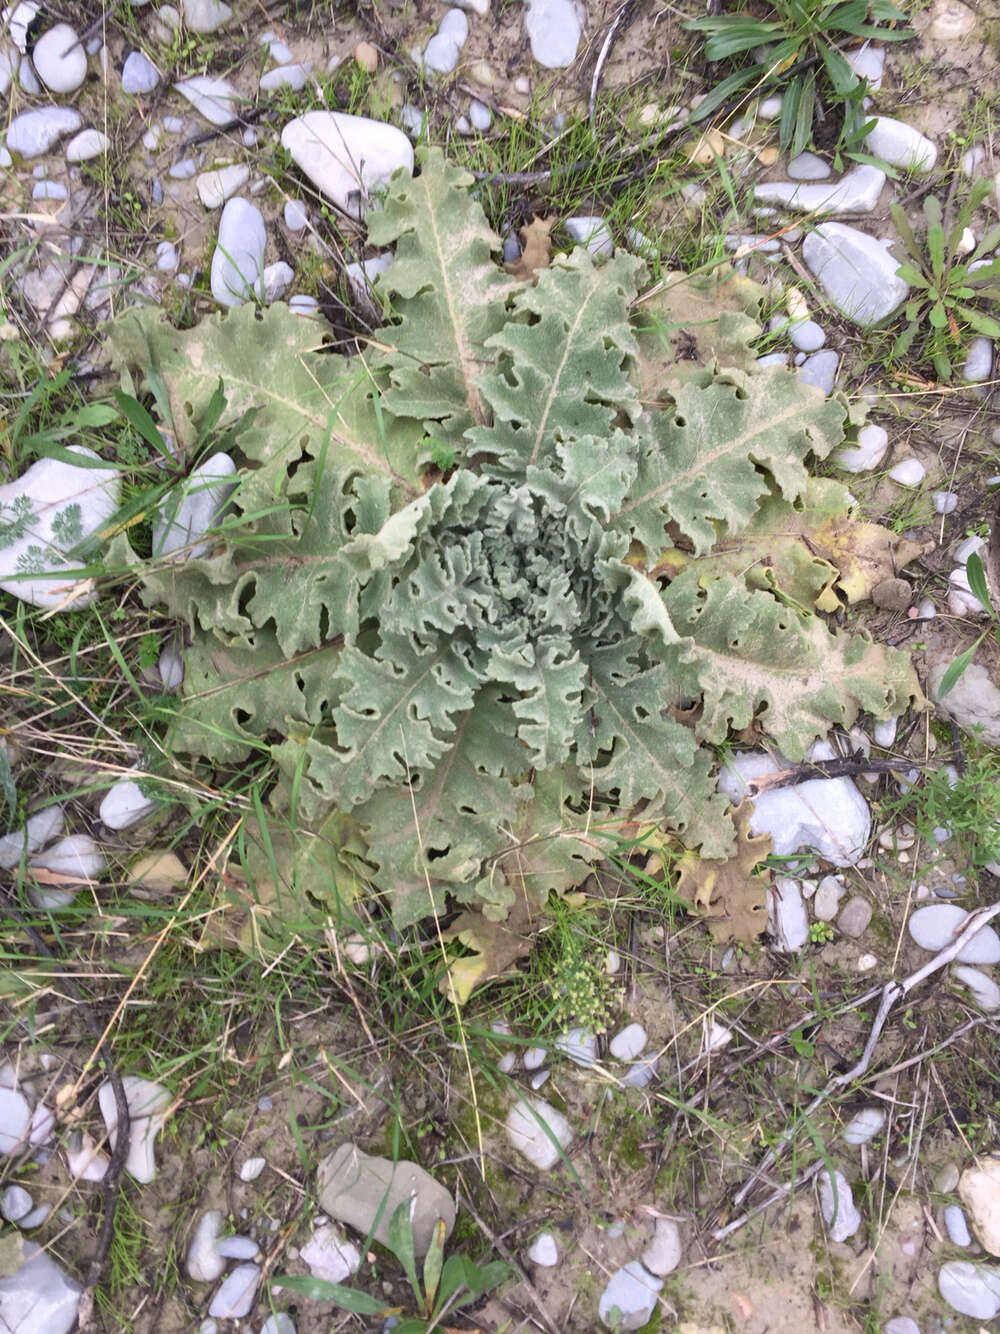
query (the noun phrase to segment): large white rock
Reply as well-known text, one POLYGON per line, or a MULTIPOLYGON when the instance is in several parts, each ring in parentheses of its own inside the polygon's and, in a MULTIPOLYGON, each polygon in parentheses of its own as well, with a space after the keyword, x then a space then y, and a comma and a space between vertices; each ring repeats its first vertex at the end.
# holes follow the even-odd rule
POLYGON ((31 1109, 22 1094, 16 1090, 0 1086, 0 1154, 8 1154, 23 1146, 31 1120, 31 1109))
POLYGON ((174 89, 187 99, 198 113, 215 126, 226 124, 234 118, 238 106, 243 99, 235 87, 225 79, 216 76, 198 75, 174 84, 174 89))
POLYGON ((995 1256, 1000 1256, 1000 1160, 983 1156, 962 1173, 958 1187, 959 1195, 966 1207, 977 1239, 986 1251, 995 1256))
POLYGON ((893 166, 926 173, 934 168, 937 156, 937 150, 934 143, 910 125, 890 117, 878 117, 874 127, 867 136, 865 141, 869 152, 893 166))
POLYGON ((189 1276, 196 1282, 215 1282, 225 1270, 227 1260, 218 1252, 218 1239, 223 1220, 223 1215, 221 1210, 206 1210, 200 1217, 192 1233, 186 1257, 186 1266, 189 1276))
POLYGON ((57 805, 44 808, 28 817, 23 827, 0 838, 0 868, 9 870, 18 865, 23 855, 32 855, 61 833, 64 821, 63 808, 57 805))
POLYGON ((95 452, 74 444, 69 450, 84 459, 100 463, 99 468, 77 466, 55 459, 40 459, 17 480, 0 487, 0 588, 36 605, 50 608, 63 604, 76 608, 87 605, 93 598, 92 590, 83 591, 67 602, 67 591, 77 581, 66 577, 46 577, 46 571, 72 571, 78 563, 65 560, 62 555, 102 527, 118 507, 120 487, 118 470, 100 462, 95 452))
POLYGON ((339 1230, 328 1224, 324 1224, 315 1228, 309 1240, 300 1250, 300 1258, 308 1267, 313 1276, 335 1283, 342 1283, 356 1273, 361 1264, 361 1253, 339 1230))
POLYGON ((775 938, 777 948, 787 952, 794 952, 802 948, 808 938, 808 916, 799 881, 788 877, 779 877, 767 891, 768 929, 775 938))
POLYGON ((560 1147, 564 1151, 573 1140, 573 1130, 565 1116, 543 1100, 534 1098, 519 1101, 512 1106, 506 1118, 506 1131, 513 1146, 535 1166, 541 1170, 552 1169, 561 1159, 560 1147))
POLYGON ((256 1264, 246 1263, 236 1266, 220 1285, 209 1306, 209 1316, 219 1319, 239 1319, 248 1314, 253 1307, 261 1274, 260 1268, 256 1264))
POLYGON ((657 1306, 657 1296, 663 1285, 662 1280, 653 1275, 638 1261, 632 1261, 615 1271, 599 1299, 598 1314, 604 1324, 615 1331, 637 1331, 647 1323, 657 1306))
MULTIPOLYGON (((155 1081, 127 1075, 122 1080, 130 1117, 129 1150, 124 1169, 136 1180, 145 1184, 155 1179, 154 1140, 164 1121, 171 1099, 169 1090, 155 1081)), ((113 1147, 117 1138, 117 1105, 111 1083, 107 1081, 98 1089, 98 1102, 113 1147)))
POLYGON ((821 1213, 832 1241, 843 1242, 855 1234, 862 1225, 862 1219, 854 1204, 851 1186, 844 1175, 838 1169, 831 1174, 825 1169, 819 1174, 818 1187, 821 1213))
POLYGON ((242 163, 235 163, 220 168, 199 174, 195 184, 200 199, 204 207, 211 210, 220 207, 246 183, 250 175, 250 167, 242 163))
POLYGON ((240 196, 227 201, 221 215, 217 243, 212 259, 210 275, 212 294, 219 303, 226 306, 238 305, 249 299, 263 300, 263 272, 267 235, 263 216, 257 207, 240 196))
POLYGON ((582 30, 582 24, 579 10, 573 0, 530 0, 525 8, 524 21, 534 59, 545 68, 562 68, 568 66, 576 56, 582 30))
POLYGON ((80 114, 70 107, 56 106, 48 106, 22 112, 14 117, 7 131, 5 144, 8 151, 28 159, 46 154, 60 139, 81 129, 83 123, 80 114))
MULTIPOLYGON (((917 909, 909 918, 908 931, 914 942, 923 949, 935 953, 951 944, 964 926, 970 914, 957 904, 938 903, 917 909)), ((985 925, 969 940, 956 957, 959 963, 985 965, 1000 962, 1000 937, 991 925, 985 925)))
POLYGON ((232 9, 220 0, 179 0, 185 25, 190 31, 198 33, 211 33, 226 24, 232 18, 232 9))
POLYGON ((50 29, 37 41, 32 54, 35 69, 42 82, 50 91, 61 94, 73 92, 84 83, 87 71, 87 58, 85 48, 79 41, 76 33, 68 24, 60 23, 50 29))
MULTIPOLYGON (((805 848, 813 848, 825 859, 840 867, 854 864, 862 854, 870 832, 870 814, 864 798, 849 778, 809 780, 797 786, 764 793, 754 799, 750 827, 751 833, 771 835, 774 855, 783 856, 805 848)), ((746 796, 748 780, 789 767, 791 762, 762 752, 741 752, 730 755, 719 776, 718 788, 735 806, 746 796)), ((832 748, 825 742, 810 747, 809 758, 819 760, 834 758, 832 748)))
POLYGON ((803 213, 870 212, 877 204, 886 179, 885 173, 876 167, 862 163, 846 172, 839 181, 818 183, 773 182, 755 186, 756 202, 779 204, 803 213))
POLYGON ((40 5, 31 0, 21 0, 21 2, 9 7, 5 7, 0 15, 0 19, 11 39, 21 53, 27 52, 28 31, 40 11, 40 5))
POLYGON ((954 965, 951 970, 951 976, 968 989, 972 1003, 988 1013, 1000 1010, 1000 987, 994 979, 978 969, 965 965, 954 965))
POLYGON ((312 111, 289 122, 282 131, 281 144, 313 184, 343 211, 359 219, 371 202, 372 195, 386 186, 393 173, 399 169, 412 173, 414 161, 413 147, 403 131, 386 123, 338 112, 312 111))
POLYGON ((968 1261, 950 1261, 942 1266, 938 1276, 938 1286, 941 1296, 954 1310, 979 1320, 992 1320, 1000 1311, 1000 1269, 992 1266, 974 1264, 968 1261))
POLYGON ((655 1223, 653 1238, 641 1256, 642 1265, 655 1276, 662 1277, 672 1272, 679 1265, 683 1251, 681 1236, 677 1221, 667 1218, 658 1218, 655 1223))
MULTIPOLYGON (((235 475, 236 465, 228 454, 220 452, 211 456, 192 470, 187 479, 164 498, 153 524, 153 555, 159 557, 177 552, 181 558, 195 559, 210 551, 211 542, 199 540, 215 526, 235 489, 235 484, 230 479, 235 475)), ((245 202, 236 199, 225 206, 227 210, 234 204, 245 202)))
POLYGON ((67 1334, 75 1327, 82 1287, 34 1243, 24 1242, 19 1269, 0 1280, 0 1329, 18 1334, 67 1334))
POLYGON ((101 803, 99 812, 101 820, 109 829, 118 830, 127 828, 141 820, 158 808, 158 803, 144 795, 137 781, 127 778, 120 778, 108 789, 101 803))
POLYGON ((834 222, 827 222, 820 225, 804 239, 802 256, 807 266, 819 282, 830 301, 848 318, 859 325, 867 327, 887 318, 903 303, 909 292, 908 284, 896 275, 898 261, 874 238, 852 227, 834 222))

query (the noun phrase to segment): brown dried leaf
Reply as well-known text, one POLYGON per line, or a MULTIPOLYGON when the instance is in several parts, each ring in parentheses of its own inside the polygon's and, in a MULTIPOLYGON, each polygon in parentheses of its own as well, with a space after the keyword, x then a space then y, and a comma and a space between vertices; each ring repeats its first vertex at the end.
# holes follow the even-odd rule
POLYGON ((506 272, 519 279, 530 279, 537 283, 537 271, 548 267, 552 251, 551 232, 558 219, 533 217, 532 221, 519 231, 522 247, 522 252, 518 259, 504 264, 506 272))
POLYGON ((736 855, 728 860, 705 860, 690 852, 684 853, 680 859, 680 873, 674 891, 705 919, 714 940, 718 943, 753 944, 767 925, 766 893, 770 878, 769 873, 755 873, 754 869, 771 851, 770 835, 750 835, 749 822, 753 808, 751 802, 744 802, 732 813, 737 834, 736 855))
POLYGON ((129 874, 129 884, 142 886, 153 891, 166 892, 186 884, 188 873, 178 857, 172 851, 149 853, 140 858, 131 868, 129 874))
POLYGON ((445 935, 445 940, 458 940, 475 953, 453 960, 445 976, 439 984, 439 990, 457 1003, 463 1004, 475 988, 491 980, 506 975, 516 961, 531 953, 537 928, 537 906, 531 904, 523 891, 519 890, 506 921, 498 922, 487 918, 479 911, 464 911, 445 935))

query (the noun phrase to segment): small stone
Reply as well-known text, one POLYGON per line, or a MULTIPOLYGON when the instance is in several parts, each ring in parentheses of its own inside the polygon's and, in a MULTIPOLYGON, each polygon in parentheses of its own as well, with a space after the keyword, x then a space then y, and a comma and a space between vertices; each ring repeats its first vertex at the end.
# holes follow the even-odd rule
POLYGON ((197 112, 213 125, 225 125, 236 117, 238 105, 244 101, 236 88, 224 78, 205 75, 191 77, 174 84, 175 90, 188 100, 197 112))
POLYGON ((645 1088, 656 1078, 658 1067, 658 1056, 654 1054, 641 1057, 631 1065, 622 1080, 623 1085, 638 1088, 645 1088))
POLYGON ((370 74, 376 74, 378 67, 378 51, 372 44, 366 41, 361 41, 356 44, 353 51, 353 57, 356 63, 361 69, 370 74))
POLYGON ((894 744, 898 726, 898 716, 885 721, 876 723, 873 729, 873 740, 875 745, 883 749, 888 749, 894 744))
POLYGON ((5 1219, 12 1223, 18 1223, 30 1213, 34 1206, 34 1202, 29 1192, 19 1185, 11 1185, 4 1190, 0 1204, 0 1211, 5 1219))
MULTIPOLYGON (((96 843, 88 835, 73 835, 61 839, 42 852, 34 855, 29 862, 31 866, 45 869, 58 875, 65 885, 71 882, 81 885, 93 883, 100 877, 105 868, 105 858, 96 843)), ((38 907, 59 908, 67 905, 73 901, 76 890, 64 887, 50 888, 41 886, 29 889, 29 896, 38 907)))
POLYGON ((180 259, 177 249, 170 241, 163 241, 156 246, 156 267, 159 272, 175 272, 179 265, 180 259))
POLYGON ((926 31, 928 36, 939 41, 956 41, 966 36, 974 30, 976 23, 975 12, 959 0, 937 0, 931 11, 932 19, 926 31))
POLYGON ((450 1193, 419 1165, 403 1160, 396 1162, 366 1154, 348 1141, 322 1161, 318 1170, 318 1197, 321 1208, 331 1217, 354 1228, 363 1236, 368 1236, 374 1224, 373 1239, 384 1245, 388 1244, 388 1226, 395 1210, 404 1200, 412 1200, 411 1223, 415 1253, 422 1256, 429 1248, 438 1219, 445 1222, 445 1239, 450 1235, 455 1223, 455 1205, 450 1193))
POLYGON ((853 939, 861 938, 871 921, 873 910, 868 901, 860 896, 853 896, 837 916, 837 927, 841 934, 853 939))
POLYGON ((87 71, 87 58, 85 49, 79 41, 75 32, 68 24, 59 23, 48 30, 35 44, 32 55, 35 70, 42 82, 52 93, 63 94, 73 92, 84 83, 87 71))
MULTIPOLYGON (((952 943, 969 918, 969 914, 958 905, 936 904, 916 910, 908 920, 908 930, 911 938, 920 948, 936 953, 952 943)), ((966 944, 956 957, 960 963, 977 964, 992 964, 1000 962, 1000 938, 992 927, 986 924, 966 944)))
POLYGON ((225 1270, 225 1259, 217 1249, 218 1236, 223 1220, 223 1213, 218 1210, 208 1210, 202 1214, 192 1233, 186 1257, 186 1268, 189 1276, 193 1281, 210 1283, 215 1282, 225 1270))
POLYGON ((961 160, 961 167, 963 174, 972 178, 976 173, 977 168, 981 166, 986 160, 986 150, 982 144, 976 144, 964 153, 961 160))
POLYGON ((808 918, 799 882, 788 877, 778 877, 767 892, 768 929, 775 938, 777 948, 787 952, 794 952, 802 948, 808 938, 808 918))
POLYGON ((799 369, 799 377, 803 383, 817 387, 828 397, 833 391, 839 360, 838 352, 830 350, 824 350, 815 353, 806 360, 799 369))
POLYGON ((559 1260, 557 1244, 552 1234, 546 1231, 539 1234, 533 1242, 527 1253, 528 1260, 541 1267, 554 1267, 559 1260))
POLYGON ((663 1277, 674 1271, 681 1261, 683 1250, 679 1227, 673 1219, 659 1218, 655 1221, 653 1238, 642 1254, 641 1261, 645 1268, 655 1276, 663 1277))
POLYGON ((576 1064, 585 1067, 591 1067, 597 1060, 597 1039, 595 1035, 584 1028, 579 1026, 570 1028, 567 1033, 555 1042, 555 1048, 576 1064))
POLYGON ((259 1334, 296 1334, 296 1327, 291 1317, 285 1312, 279 1312, 268 1317, 261 1326, 259 1334))
POLYGON ((469 106, 469 117, 472 127, 481 133, 488 131, 492 121, 492 113, 489 107, 477 99, 471 99, 469 106))
POLYGON ((249 1237, 241 1235, 233 1235, 220 1239, 217 1244, 218 1253, 227 1259, 253 1260, 259 1253, 259 1247, 256 1241, 249 1237))
POLYGON ((497 1064, 497 1071, 502 1074, 510 1074, 514 1069, 517 1062, 517 1056, 514 1052, 509 1052, 500 1058, 497 1064))
POLYGON ((288 200, 285 205, 283 215, 285 224, 289 231, 296 232, 302 230, 307 226, 309 216, 307 207, 298 200, 288 200))
POLYGON ((841 1134, 845 1142, 853 1146, 858 1146, 868 1142, 883 1129, 886 1119, 885 1111, 880 1107, 869 1107, 861 1110, 850 1120, 841 1134))
POLYGON ((966 382, 977 383, 989 379, 992 370, 993 360, 993 342, 985 336, 978 336, 970 342, 965 362, 962 369, 962 377, 966 382))
POLYGON ((884 456, 888 446, 888 433, 884 428, 873 423, 862 427, 858 434, 858 442, 856 446, 839 448, 833 456, 834 462, 843 470, 854 473, 873 469, 877 467, 884 456))
POLYGON ((768 146, 757 152, 757 160, 762 166, 769 167, 775 165, 780 156, 779 150, 774 146, 768 146))
POLYGON ((942 1266, 938 1276, 938 1289, 942 1298, 956 1311, 979 1320, 992 1320, 1000 1311, 1000 1269, 991 1266, 977 1265, 967 1261, 951 1261, 942 1266))
POLYGON ((172 179, 185 180, 193 178, 197 170, 197 164, 194 158, 188 157, 172 165, 169 169, 168 174, 172 179))
POLYGON ((657 1295, 663 1286, 662 1280, 654 1276, 639 1261, 632 1261, 614 1272, 599 1301, 598 1314, 604 1324, 615 1331, 636 1331, 642 1328, 649 1320, 657 1306, 657 1295))
POLYGON ((414 159, 412 146, 402 130, 385 123, 337 112, 313 111, 287 123, 282 132, 282 145, 315 186, 351 217, 360 218, 375 192, 384 187, 397 169, 412 173, 414 159))
POLYGON ((160 83, 160 73, 141 51, 134 50, 127 57, 123 66, 121 80, 123 93, 134 95, 150 94, 160 83))
POLYGON ((222 305, 229 307, 263 297, 262 284, 263 261, 267 238, 263 216, 257 207, 241 197, 234 197, 226 202, 220 218, 218 237, 211 264, 211 288, 213 297, 222 305))
POLYGON ((584 245, 593 258, 598 259, 612 256, 614 249, 614 243, 606 225, 601 217, 580 215, 567 219, 564 224, 565 230, 574 241, 584 245))
POLYGON ((211 210, 222 206, 231 196, 236 194, 249 179, 251 169, 245 164, 230 164, 230 165, 198 175, 195 186, 204 208, 211 210))
POLYGON ((69 107, 47 106, 22 112, 12 119, 6 134, 6 148, 12 153, 28 159, 46 154, 62 138, 79 130, 82 126, 82 119, 78 112, 69 107))
POLYGON ((230 21, 232 14, 230 6, 220 0, 179 0, 185 25, 193 33, 213 33, 230 21))
POLYGON ((170 641, 161 652, 158 659, 157 669, 164 687, 168 690, 176 690, 183 683, 184 675, 184 667, 178 644, 174 641, 170 641))
POLYGON ((909 458, 901 461, 890 470, 888 475, 891 480, 902 486, 910 488, 919 486, 926 474, 926 470, 923 464, 916 458, 909 458))
POLYGON ((235 474, 236 466, 230 455, 220 452, 211 456, 193 470, 187 479, 163 498, 153 524, 153 553, 157 558, 180 552, 180 558, 195 559, 207 553, 211 547, 211 541, 199 541, 217 525, 231 497, 236 485, 230 480, 235 474))
POLYGON ((888 1321, 883 1328, 882 1334, 921 1334, 920 1328, 912 1318, 908 1317, 896 1317, 888 1321))
POLYGON ((546 68, 564 68, 571 64, 576 55, 582 31, 580 13, 572 0, 530 0, 525 9, 524 22, 531 46, 532 55, 536 62, 546 68))
POLYGON ((837 913, 840 899, 844 892, 843 886, 837 878, 832 876, 827 876, 821 880, 812 901, 813 913, 817 920, 829 922, 833 920, 837 913))
POLYGON ((873 237, 843 224, 830 222, 821 224, 805 238, 802 255, 807 266, 816 277, 832 304, 856 324, 867 327, 888 317, 903 303, 909 292, 908 284, 896 276, 898 261, 873 237))
MULTIPOLYGON (((147 1184, 155 1179, 154 1141, 165 1119, 171 1100, 171 1095, 168 1089, 158 1082, 127 1074, 122 1080, 130 1117, 128 1154, 124 1169, 137 1181, 147 1184)), ((111 1083, 107 1080, 98 1088, 98 1103, 113 1147, 117 1138, 117 1104, 111 1083)))
POLYGON ((43 1251, 34 1243, 24 1242, 19 1267, 0 1280, 0 1317, 7 1329, 22 1334, 67 1334, 76 1326, 82 1286, 70 1277, 43 1251))
POLYGON ((523 1063, 525 1070, 529 1071, 538 1069, 543 1066, 548 1056, 548 1052, 545 1048, 536 1046, 528 1049, 524 1054, 523 1059, 523 1063))
POLYGON ((796 349, 808 353, 816 352, 822 347, 826 340, 825 332, 815 321, 809 319, 802 321, 797 321, 792 324, 789 333, 790 340, 796 349))
POLYGON ((934 143, 908 124, 888 117, 878 117, 874 127, 867 136, 865 141, 869 152, 893 166, 918 172, 927 172, 933 169, 937 158, 937 150, 934 143))
POLYGON ((76 163, 89 160, 106 153, 109 146, 109 141, 106 135, 96 129, 88 128, 73 137, 67 145, 65 152, 66 161, 70 163, 76 163))
POLYGON ((757 185, 754 190, 754 197, 757 202, 778 204, 802 213, 871 212, 876 206, 886 179, 885 173, 875 166, 859 165, 844 174, 838 182, 813 183, 775 182, 757 185))
POLYGON ((288 304, 289 311, 301 317, 311 316, 318 308, 318 299, 310 294, 296 294, 291 297, 288 304))
POLYGON ((618 1033, 609 1042, 609 1053, 616 1059, 624 1061, 631 1061, 641 1053, 645 1047, 647 1039, 646 1029, 640 1023, 632 1023, 618 1033))
POLYGON ((335 1228, 327 1223, 315 1228, 308 1242, 300 1249, 300 1257, 308 1266, 313 1276, 334 1283, 341 1283, 358 1271, 361 1263, 361 1255, 357 1248, 351 1243, 335 1228))
POLYGON ((28 816, 24 827, 0 838, 0 868, 10 870, 19 864, 23 856, 35 853, 61 833, 64 821, 63 810, 59 805, 53 805, 28 816))
POLYGON ((260 1268, 256 1264, 245 1263, 237 1266, 225 1278, 215 1294, 208 1308, 209 1315, 218 1319, 238 1319, 248 1315, 255 1302, 261 1274, 260 1268))
POLYGON ((563 1114, 540 1099, 524 1099, 514 1104, 508 1113, 505 1124, 507 1134, 513 1146, 539 1170, 549 1170, 562 1160, 560 1149, 565 1150, 573 1140, 573 1129, 563 1114))
POLYGON ((766 354, 756 359, 756 364, 764 368, 775 366, 787 366, 788 361, 788 357, 786 353, 777 352, 766 354))
POLYGON ((977 969, 966 965, 957 965, 952 967, 951 976, 969 990, 971 1003, 989 1014, 1000 1009, 1000 987, 991 977, 977 969))
POLYGON ((954 512, 958 504, 958 494, 947 491, 936 491, 932 493, 932 502, 935 513, 944 515, 954 512))
POLYGON ((262 1173, 266 1165, 266 1158, 257 1156, 259 1157, 252 1157, 244 1161, 239 1170, 239 1177, 242 1182, 250 1182, 256 1180, 262 1173))
POLYGON ((831 173, 831 168, 829 164, 811 152, 803 152, 788 162, 788 176, 797 181, 814 181, 823 180, 829 177, 831 173))
POLYGON ((32 0, 21 0, 21 3, 4 9, 0 18, 7 32, 21 54, 27 52, 28 32, 40 12, 40 6, 32 0))
POLYGON ((63 200, 67 198, 68 192, 66 186, 60 182, 46 180, 37 180, 32 191, 32 200, 52 199, 63 200))
POLYGON ((862 1219, 854 1205, 852 1191, 846 1178, 838 1169, 831 1174, 827 1168, 819 1174, 818 1185, 821 1213, 832 1242, 843 1242, 855 1234, 862 1225, 862 1219))
POLYGON ((263 295, 265 304, 270 304, 281 299, 294 278, 294 270, 285 261, 279 261, 266 267, 263 271, 263 295))
POLYGON ((137 782, 131 779, 123 778, 114 783, 109 789, 101 802, 100 811, 100 818, 109 829, 120 830, 127 828, 143 819, 158 808, 159 803, 145 795, 137 782))
POLYGON ((865 42, 861 48, 845 50, 843 55, 852 70, 858 78, 866 80, 871 90, 876 91, 880 89, 884 73, 885 51, 884 47, 865 42))
POLYGON ((294 63, 279 66, 262 75, 259 81, 259 89, 264 92, 272 92, 281 88, 287 88, 293 91, 299 91, 304 88, 311 70, 311 63, 294 63))
POLYGON ((972 1240, 963 1210, 957 1205, 953 1204, 945 1207, 943 1211, 943 1221, 950 1241, 955 1245, 962 1247, 967 1247, 971 1244, 972 1240))
POLYGON ((953 1163, 947 1163, 937 1171, 933 1183, 935 1191, 941 1194, 950 1194, 957 1188, 960 1177, 959 1168, 953 1163))
POLYGON ((982 1157, 962 1173, 958 1187, 959 1194, 968 1211, 975 1236, 984 1249, 993 1256, 1000 1256, 1000 1158, 982 1157))
POLYGON ((783 103, 783 99, 782 95, 778 94, 765 99, 760 102, 757 113, 759 119, 766 121, 776 119, 781 113, 783 103))

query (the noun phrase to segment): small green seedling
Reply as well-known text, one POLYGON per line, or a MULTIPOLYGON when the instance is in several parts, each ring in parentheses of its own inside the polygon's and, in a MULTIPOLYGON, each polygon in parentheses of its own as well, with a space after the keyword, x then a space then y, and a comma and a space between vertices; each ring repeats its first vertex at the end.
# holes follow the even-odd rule
POLYGON ((926 197, 923 207, 928 229, 922 245, 918 242, 902 208, 896 204, 889 206, 893 220, 911 262, 903 262, 896 272, 915 292, 904 308, 906 324, 894 344, 893 355, 900 358, 908 352, 923 328, 923 355, 931 361, 940 381, 951 380, 953 355, 964 356, 967 329, 990 338, 1000 338, 1000 323, 974 303, 1000 301, 1000 261, 991 259, 973 267, 1000 243, 1000 223, 989 227, 973 250, 964 258, 960 253, 963 237, 974 213, 994 187, 991 181, 979 181, 973 186, 949 227, 944 225, 941 203, 935 196, 926 197))
MULTIPOLYGON (((411 1219, 412 1201, 406 1200, 397 1207, 388 1224, 388 1248, 402 1265, 414 1295, 418 1314, 402 1317, 393 1327, 395 1334, 429 1334, 441 1328, 443 1319, 455 1311, 478 1300, 499 1286, 508 1277, 509 1266, 501 1261, 492 1261, 480 1266, 460 1254, 444 1259, 445 1227, 443 1220, 438 1221, 419 1277, 417 1270, 411 1219)), ((356 1314, 383 1317, 400 1316, 405 1308, 387 1305, 384 1301, 365 1292, 314 1276, 276 1276, 272 1283, 275 1287, 290 1290, 317 1300, 334 1302, 342 1309, 356 1314)))
POLYGON ((848 102, 864 88, 839 49, 852 38, 899 42, 915 35, 905 24, 905 15, 888 0, 772 0, 773 18, 761 19, 747 13, 701 16, 684 26, 707 35, 705 54, 708 61, 720 61, 762 50, 767 58, 762 64, 750 63, 721 80, 691 115, 692 121, 701 121, 729 100, 755 88, 764 93, 782 88, 783 99, 779 130, 780 145, 794 156, 807 147, 822 95, 835 102, 848 102), (894 28, 880 26, 885 23, 901 25, 894 28))
POLYGON ((944 674, 937 692, 938 699, 943 698, 954 686, 966 669, 983 640, 991 633, 996 641, 1000 644, 1000 620, 991 602, 983 565, 978 554, 972 553, 966 563, 966 572, 970 590, 983 607, 992 622, 979 636, 970 647, 953 660, 944 674))

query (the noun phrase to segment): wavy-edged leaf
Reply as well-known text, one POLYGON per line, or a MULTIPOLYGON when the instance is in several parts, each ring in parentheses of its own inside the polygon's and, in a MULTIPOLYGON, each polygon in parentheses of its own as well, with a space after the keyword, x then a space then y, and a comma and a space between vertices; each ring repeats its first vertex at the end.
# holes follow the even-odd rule
POLYGON ((324 353, 323 343, 333 332, 322 319, 303 320, 278 303, 260 320, 254 305, 237 306, 224 313, 211 315, 190 330, 175 330, 158 308, 131 309, 107 327, 113 367, 138 385, 154 370, 165 384, 172 421, 165 423, 183 448, 193 447, 222 378, 227 406, 217 424, 220 430, 255 409, 252 421, 240 434, 237 445, 246 459, 258 465, 270 461, 330 455, 338 467, 352 466, 363 473, 385 475, 401 495, 417 495, 426 452, 419 422, 376 413, 371 399, 375 389, 364 365, 324 353))
POLYGON ((824 458, 841 439, 845 410, 840 403, 803 384, 795 373, 776 367, 760 375, 746 377, 741 386, 718 381, 704 388, 687 384, 674 395, 674 409, 651 415, 644 421, 648 442, 630 498, 623 505, 615 525, 640 542, 651 555, 670 542, 666 527, 671 520, 692 543, 697 554, 709 551, 716 537, 715 522, 723 522, 737 532, 752 520, 763 497, 769 494, 767 472, 788 501, 802 495, 806 482, 805 461, 810 452, 824 458))
POLYGON ((663 596, 676 627, 695 641, 682 662, 678 653, 677 674, 686 673, 691 697, 702 697, 702 712, 694 730, 707 741, 717 744, 725 740, 729 728, 742 729, 756 721, 788 756, 798 761, 810 744, 834 725, 849 728, 862 710, 881 718, 898 716, 921 693, 907 655, 876 645, 863 635, 834 635, 819 618, 799 614, 767 594, 747 589, 743 580, 726 575, 700 588, 695 568, 675 578, 663 596))
POLYGON ((580 247, 539 274, 537 285, 521 288, 514 301, 514 318, 488 340, 490 348, 501 355, 498 370, 480 379, 481 392, 492 413, 492 425, 473 428, 467 435, 471 453, 485 457, 490 471, 523 477, 526 468, 552 460, 557 442, 582 437, 608 437, 621 413, 632 419, 638 415, 637 394, 623 367, 638 349, 628 319, 628 304, 634 295, 639 261, 624 253, 597 267, 585 249, 580 247))
POLYGON ((472 176, 447 162, 439 148, 422 153, 419 176, 394 180, 379 210, 368 216, 368 238, 372 245, 396 245, 393 264, 377 280, 378 290, 391 296, 396 322, 379 332, 379 344, 388 344, 391 387, 384 396, 389 410, 435 424, 434 433, 441 438, 457 443, 467 426, 487 420, 478 380, 496 359, 487 342, 505 324, 505 303, 518 284, 492 260, 502 243, 488 225, 480 204, 469 193, 472 176))

